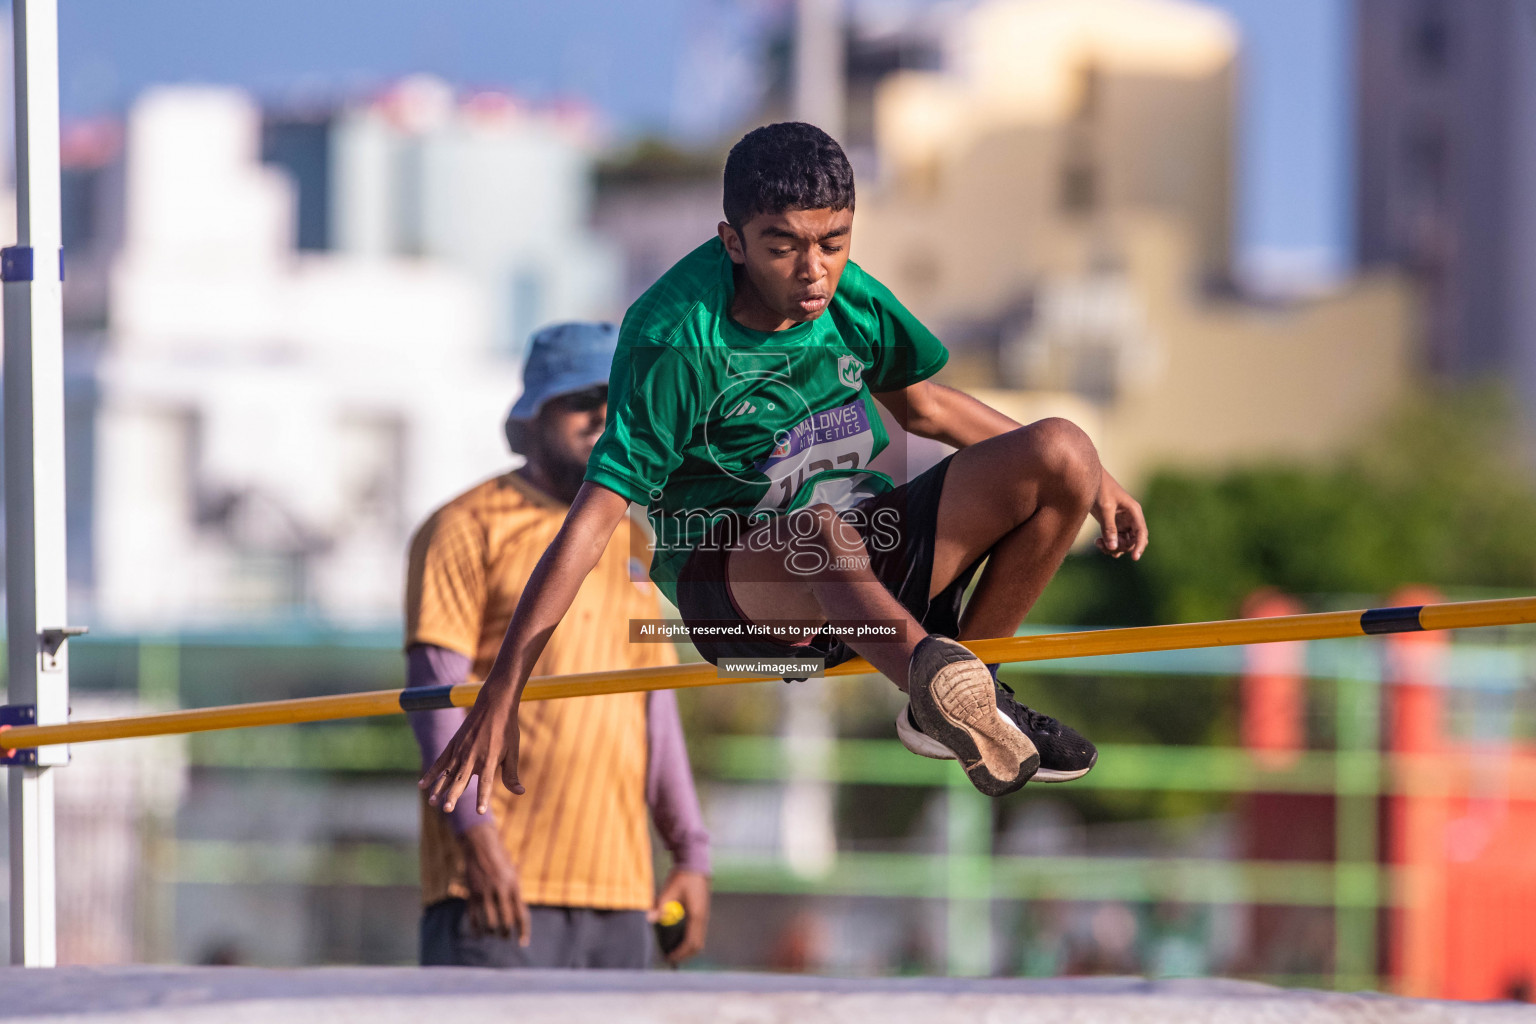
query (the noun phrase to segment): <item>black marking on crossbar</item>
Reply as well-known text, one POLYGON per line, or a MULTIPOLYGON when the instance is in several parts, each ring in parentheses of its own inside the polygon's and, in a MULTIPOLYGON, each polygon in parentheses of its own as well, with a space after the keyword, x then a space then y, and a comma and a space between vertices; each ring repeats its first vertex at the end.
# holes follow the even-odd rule
POLYGON ((1424 630, 1420 620, 1421 606, 1379 608, 1368 610, 1362 613, 1360 623, 1362 631, 1368 635, 1375 635, 1424 630))
POLYGON ((411 687, 402 691, 399 698, 401 710, 407 712, 445 709, 453 707, 451 698, 452 684, 427 687, 411 687))

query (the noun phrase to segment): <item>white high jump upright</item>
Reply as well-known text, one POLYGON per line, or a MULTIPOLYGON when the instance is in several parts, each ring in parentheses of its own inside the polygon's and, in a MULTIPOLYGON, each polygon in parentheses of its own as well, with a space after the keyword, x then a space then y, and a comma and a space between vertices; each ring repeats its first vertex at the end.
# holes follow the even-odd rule
MULTIPOLYGON (((68 719, 68 666, 63 641, 73 631, 66 629, 66 570, 62 292, 57 17, 57 0, 13 0, 16 119, 17 246, 0 251, 0 280, 4 280, 4 419, 8 704, 13 709, 34 705, 36 723, 63 723, 68 719)), ((55 962, 55 857, 52 765, 67 764, 67 747, 40 748, 35 763, 9 768, 10 952, 12 963, 51 967, 55 962)))

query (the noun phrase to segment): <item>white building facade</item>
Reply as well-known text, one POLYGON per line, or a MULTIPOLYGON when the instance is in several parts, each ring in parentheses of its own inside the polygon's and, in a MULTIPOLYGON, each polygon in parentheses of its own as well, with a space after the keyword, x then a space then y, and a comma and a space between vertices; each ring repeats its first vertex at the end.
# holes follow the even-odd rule
POLYGON ((293 619, 353 626, 398 624, 409 532, 435 504, 511 464, 499 426, 520 385, 516 359, 524 332, 551 318, 612 316, 618 263, 584 228, 589 149, 563 118, 505 107, 488 116, 484 97, 464 104, 434 83, 415 82, 371 105, 334 114, 327 124, 333 245, 319 251, 296 245, 298 191, 289 173, 261 161, 263 116, 248 97, 227 89, 164 88, 141 96, 123 127, 121 163, 98 182, 98 222, 114 228, 84 251, 65 288, 99 299, 100 311, 76 309, 73 409, 90 486, 71 490, 77 536, 74 601, 99 628, 148 631, 293 619))

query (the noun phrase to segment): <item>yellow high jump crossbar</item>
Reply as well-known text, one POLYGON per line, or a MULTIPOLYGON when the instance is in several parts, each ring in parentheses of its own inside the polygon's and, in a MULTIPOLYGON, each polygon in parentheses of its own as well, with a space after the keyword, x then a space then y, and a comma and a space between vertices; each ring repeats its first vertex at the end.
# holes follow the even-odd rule
MULTIPOLYGON (((1536 597, 1515 598, 1235 620, 1100 630, 972 641, 964 644, 984 661, 1009 663, 1289 641, 1305 641, 1419 631, 1516 625, 1536 622, 1536 597)), ((0 746, 21 750, 61 744, 375 716, 472 705, 482 684, 467 683, 451 686, 409 688, 214 707, 45 726, 18 725, 0 733, 0 746)), ((719 677, 713 665, 702 663, 532 678, 523 694, 526 701, 768 680, 774 677, 719 677)), ((827 677, 873 672, 867 660, 857 659, 826 669, 827 677)))

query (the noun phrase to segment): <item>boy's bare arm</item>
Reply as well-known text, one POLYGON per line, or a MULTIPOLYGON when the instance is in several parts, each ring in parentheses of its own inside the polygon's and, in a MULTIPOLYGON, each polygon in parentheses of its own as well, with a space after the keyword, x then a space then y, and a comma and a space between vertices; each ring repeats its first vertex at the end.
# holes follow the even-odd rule
MULTIPOLYGON (((1018 428, 1021 424, 965 393, 928 380, 897 391, 880 393, 875 396, 909 433, 939 441, 956 448, 962 448, 1018 428)), ((1116 558, 1128 553, 1138 561, 1149 542, 1144 514, 1138 502, 1101 466, 1101 483, 1092 513, 1101 525, 1101 533, 1095 542, 1098 549, 1116 558)))
POLYGON ((964 448, 983 440, 1018 428, 1021 424, 965 393, 930 380, 926 380, 897 391, 876 393, 875 397, 887 408, 907 432, 942 442, 956 448, 964 448))
POLYGON ((462 726, 419 784, 429 792, 429 802, 450 812, 471 778, 479 776, 479 812, 488 811, 492 781, 499 768, 502 781, 513 793, 524 793, 517 774, 518 735, 517 711, 524 686, 549 637, 569 609, 583 581, 599 561, 613 533, 626 514, 628 501, 610 489, 586 482, 578 492, 559 532, 538 562, 527 583, 492 668, 462 726))

